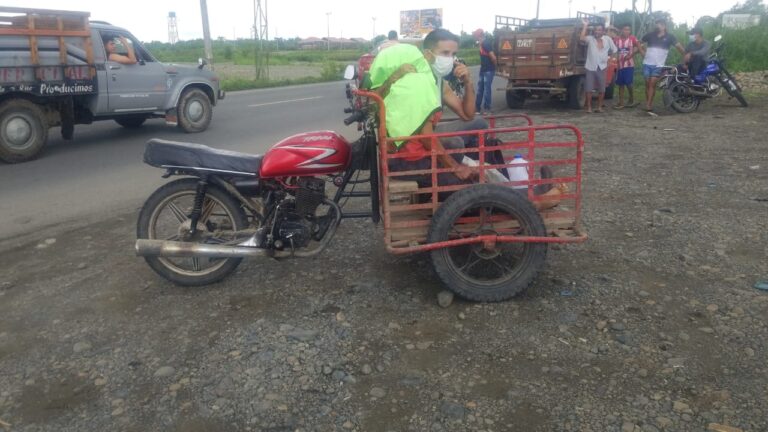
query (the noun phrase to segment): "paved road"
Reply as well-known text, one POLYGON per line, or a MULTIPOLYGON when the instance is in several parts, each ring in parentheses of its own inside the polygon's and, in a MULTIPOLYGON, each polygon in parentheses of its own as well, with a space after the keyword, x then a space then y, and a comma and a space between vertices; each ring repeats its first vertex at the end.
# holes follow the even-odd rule
MULTIPOLYGON (((291 134, 313 130, 333 129, 354 141, 358 136, 356 128, 343 126, 345 101, 342 82, 335 82, 230 93, 215 109, 211 127, 203 133, 190 135, 168 126, 160 119, 148 121, 140 130, 126 130, 109 121, 76 127, 75 141, 61 141, 58 128, 50 130, 49 146, 38 160, 18 165, 0 165, 0 241, 64 223, 85 223, 137 208, 155 188, 164 182, 161 171, 142 164, 142 156, 145 140, 154 137, 205 144, 220 148, 255 153, 264 152, 274 143, 291 134)), ((503 94, 496 92, 495 107, 503 108, 503 94)), ((494 87, 501 87, 500 79, 494 87)))

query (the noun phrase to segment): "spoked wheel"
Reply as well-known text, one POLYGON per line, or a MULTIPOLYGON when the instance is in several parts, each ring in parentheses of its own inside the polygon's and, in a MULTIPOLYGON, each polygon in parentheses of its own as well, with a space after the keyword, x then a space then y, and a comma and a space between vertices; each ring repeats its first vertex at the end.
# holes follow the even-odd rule
POLYGON ((680 113, 689 113, 695 111, 699 106, 701 100, 692 95, 688 88, 683 84, 676 82, 672 82, 664 92, 663 97, 665 105, 671 107, 676 111, 680 113))
MULTIPOLYGON (((189 217, 193 208, 197 185, 197 179, 185 178, 166 184, 150 196, 140 212, 137 228, 137 238, 142 239, 152 239, 212 244, 221 244, 234 240, 233 231, 244 230, 247 225, 247 218, 238 202, 218 188, 209 185, 206 194, 195 234, 190 235, 191 221, 189 217)), ((238 258, 170 257, 145 257, 146 261, 153 270, 170 281, 180 285, 191 286, 205 285, 219 281, 234 271, 242 259, 238 258)))
MULTIPOLYGON (((469 300, 485 302, 502 301, 516 296, 528 287, 544 265, 547 249, 546 243, 514 242, 509 243, 487 242, 455 246, 431 251, 431 257, 435 271, 446 286, 460 296, 469 300)), ((546 237, 546 229, 540 215, 524 196, 507 187, 483 183, 452 194, 435 213, 428 236, 429 243, 483 236, 529 236, 546 237)))

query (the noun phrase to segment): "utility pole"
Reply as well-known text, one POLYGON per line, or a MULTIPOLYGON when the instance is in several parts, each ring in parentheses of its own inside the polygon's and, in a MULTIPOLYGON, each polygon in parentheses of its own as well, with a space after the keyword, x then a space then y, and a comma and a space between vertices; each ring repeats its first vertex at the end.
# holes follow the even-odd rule
POLYGON ((539 18, 540 6, 540 0, 537 0, 536 15, 536 20, 540 19, 539 18))
POLYGON ((568 12, 568 17, 571 18, 572 14, 572 0, 569 0, 568 3, 569 7, 568 12))
POLYGON ((327 20, 327 50, 330 51, 330 26, 329 21, 330 23, 330 18, 331 12, 327 12, 326 14, 327 20))
POLYGON ((212 46, 211 43, 209 25, 208 17, 207 6, 206 0, 200 0, 201 13, 202 17, 203 30, 204 42, 204 47, 206 59, 212 71, 214 67, 213 62, 212 46))
POLYGON ((375 38, 376 34, 376 16, 372 17, 373 27, 372 36, 372 40, 375 38))
POLYGON ((269 49, 268 44, 268 30, 267 7, 267 0, 254 0, 254 53, 255 75, 255 80, 264 80, 268 79, 268 53, 269 49), (267 50, 264 46, 265 40, 267 43, 267 50))

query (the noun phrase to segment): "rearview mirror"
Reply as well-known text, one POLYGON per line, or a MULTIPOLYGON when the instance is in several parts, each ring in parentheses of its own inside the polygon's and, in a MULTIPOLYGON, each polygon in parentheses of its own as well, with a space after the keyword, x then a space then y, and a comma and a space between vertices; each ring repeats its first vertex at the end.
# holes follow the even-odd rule
POLYGON ((351 80, 355 78, 356 78, 356 69, 354 65, 347 65, 344 72, 344 79, 351 80))
POLYGON ((720 42, 718 41, 722 40, 722 35, 718 35, 714 38, 714 42, 720 42))
POLYGON ((202 69, 207 63, 207 62, 204 58, 200 57, 202 58, 198 58, 198 69, 202 69))

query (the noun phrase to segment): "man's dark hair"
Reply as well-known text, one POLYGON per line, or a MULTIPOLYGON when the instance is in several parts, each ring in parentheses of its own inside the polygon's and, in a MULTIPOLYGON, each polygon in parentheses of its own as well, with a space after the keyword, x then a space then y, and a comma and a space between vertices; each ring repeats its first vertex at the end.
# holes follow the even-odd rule
POLYGON ((690 32, 691 35, 695 35, 697 34, 702 37, 703 37, 703 31, 702 29, 698 27, 694 27, 690 32))
POLYGON ((114 35, 106 34, 102 34, 102 41, 105 46, 106 46, 108 42, 113 41, 115 37, 114 35))
POLYGON ((656 25, 657 24, 661 24, 665 26, 666 28, 667 24, 667 23, 665 19, 663 18, 659 18, 654 21, 656 25))
POLYGON ((388 34, 388 39, 391 40, 397 40, 398 38, 398 34, 395 30, 391 30, 388 34))
POLYGON ((624 24, 619 27, 622 29, 622 30, 626 28, 630 28, 631 30, 632 26, 629 24, 624 24))
POLYGON ((430 32, 425 38, 423 44, 424 49, 432 50, 440 41, 453 41, 457 43, 460 43, 460 38, 456 35, 447 30, 443 29, 437 29, 430 32))
POLYGON ((596 24, 594 27, 594 29, 600 28, 601 29, 604 31, 605 31, 605 25, 603 24, 596 24))

